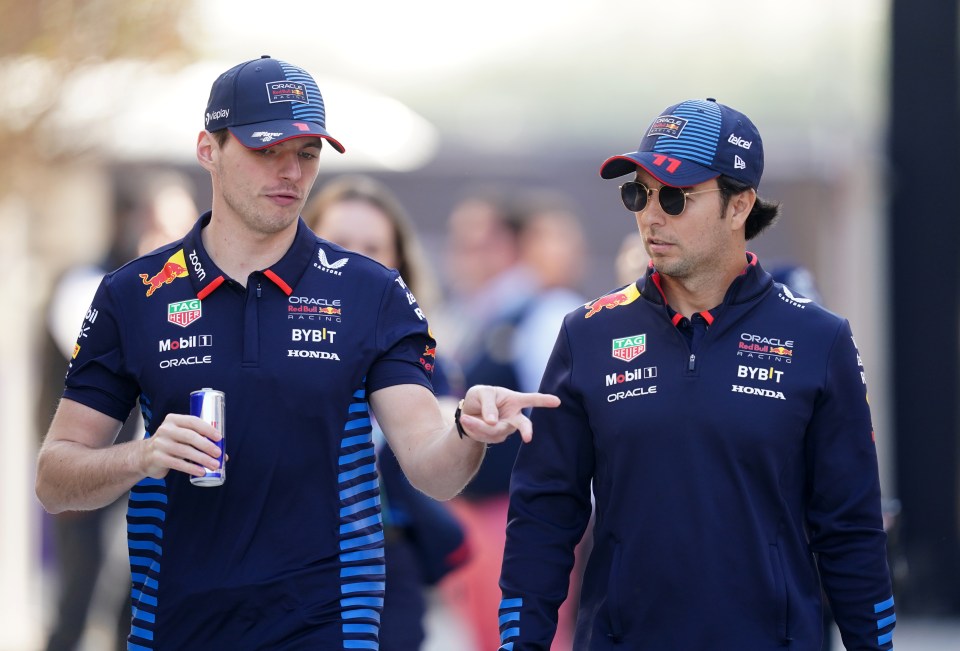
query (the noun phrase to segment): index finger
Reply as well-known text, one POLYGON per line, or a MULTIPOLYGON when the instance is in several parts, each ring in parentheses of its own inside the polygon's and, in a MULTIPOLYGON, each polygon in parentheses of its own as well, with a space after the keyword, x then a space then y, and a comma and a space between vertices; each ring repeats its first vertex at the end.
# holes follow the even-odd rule
POLYGON ((515 397, 523 408, 530 407, 544 407, 553 408, 558 407, 561 403, 560 398, 552 394, 536 393, 518 393, 515 397))

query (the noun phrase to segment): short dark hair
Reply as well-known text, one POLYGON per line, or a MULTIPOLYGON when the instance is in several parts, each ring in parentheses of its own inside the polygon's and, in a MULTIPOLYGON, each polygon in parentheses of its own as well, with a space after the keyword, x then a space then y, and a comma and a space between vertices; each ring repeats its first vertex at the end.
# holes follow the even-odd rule
MULTIPOLYGON (((781 203, 763 199, 758 195, 751 211, 745 223, 745 239, 750 240, 757 236, 776 221, 780 214, 781 203)), ((724 213, 732 197, 748 190, 753 186, 725 175, 720 175, 717 179, 721 194, 724 213)))
POLYGON ((223 147, 229 136, 229 128, 223 128, 218 130, 211 132, 219 147, 223 147))

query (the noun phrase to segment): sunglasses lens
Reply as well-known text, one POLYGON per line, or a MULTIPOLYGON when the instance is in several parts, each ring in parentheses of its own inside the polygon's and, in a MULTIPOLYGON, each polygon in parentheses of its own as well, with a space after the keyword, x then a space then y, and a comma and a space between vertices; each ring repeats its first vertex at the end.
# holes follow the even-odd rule
POLYGON ((647 200, 648 192, 647 188, 642 184, 635 182, 626 182, 621 187, 621 197, 624 204, 627 209, 632 212, 640 212, 645 208, 647 200))
POLYGON ((664 186, 659 189, 659 198, 660 204, 664 212, 672 216, 680 215, 684 211, 686 197, 683 190, 678 187, 664 186))

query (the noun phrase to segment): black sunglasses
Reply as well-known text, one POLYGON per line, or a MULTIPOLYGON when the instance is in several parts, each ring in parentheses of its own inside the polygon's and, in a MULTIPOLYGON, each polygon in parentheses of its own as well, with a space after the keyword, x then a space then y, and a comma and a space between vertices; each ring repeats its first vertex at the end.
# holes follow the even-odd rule
POLYGON ((720 187, 696 191, 688 191, 678 187, 670 186, 662 186, 658 188, 649 188, 641 182, 631 181, 620 186, 621 196, 623 203, 628 210, 635 213, 642 212, 646 208, 648 198, 654 192, 658 193, 660 206, 665 213, 672 216, 679 216, 685 208, 687 196, 708 192, 719 191, 720 187))

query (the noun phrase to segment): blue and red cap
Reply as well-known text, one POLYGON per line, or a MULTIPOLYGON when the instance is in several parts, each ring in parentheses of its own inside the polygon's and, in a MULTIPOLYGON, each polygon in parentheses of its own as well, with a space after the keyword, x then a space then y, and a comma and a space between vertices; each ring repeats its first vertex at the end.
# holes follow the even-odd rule
POLYGON ((324 102, 318 86, 310 74, 297 66, 265 56, 242 63, 221 74, 213 84, 205 113, 205 129, 211 132, 227 128, 246 148, 263 149, 292 138, 303 137, 318 137, 328 141, 340 154, 345 151, 344 147, 326 131, 324 102))
POLYGON ((668 107, 650 125, 637 151, 609 158, 601 165, 600 176, 608 180, 634 172, 638 164, 663 184, 678 187, 690 187, 722 175, 729 176, 756 189, 761 179, 764 162, 762 142, 758 130, 747 116, 708 97, 708 100, 690 100, 668 107))

